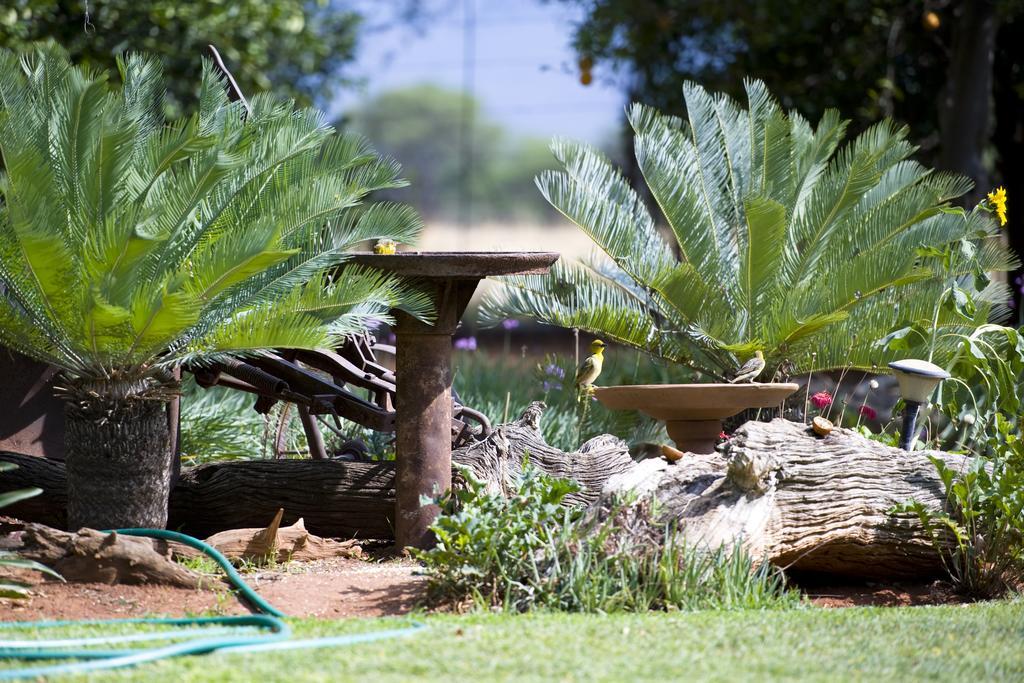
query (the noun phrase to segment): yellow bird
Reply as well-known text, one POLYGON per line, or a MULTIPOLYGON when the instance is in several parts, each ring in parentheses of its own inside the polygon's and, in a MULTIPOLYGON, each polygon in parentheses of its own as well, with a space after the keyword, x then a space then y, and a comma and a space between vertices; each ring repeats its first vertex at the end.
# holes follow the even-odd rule
POLYGON ((601 373, 603 365, 603 352, 606 345, 599 339, 592 341, 590 347, 591 355, 586 358, 577 371, 575 381, 577 388, 582 391, 589 391, 595 381, 601 373))
POLYGON ((374 253, 378 255, 394 255, 397 251, 397 245, 395 241, 388 239, 382 239, 377 242, 374 247, 374 253))
POLYGON ((762 350, 756 350, 754 357, 750 359, 740 367, 735 376, 729 383, 749 382, 753 383, 755 379, 759 376, 764 369, 766 364, 762 350))

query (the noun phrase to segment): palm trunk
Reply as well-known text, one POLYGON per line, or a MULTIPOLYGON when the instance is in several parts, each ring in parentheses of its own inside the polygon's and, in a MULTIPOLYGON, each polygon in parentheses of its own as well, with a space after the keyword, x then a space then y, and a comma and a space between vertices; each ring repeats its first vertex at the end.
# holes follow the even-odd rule
POLYGON ((68 525, 73 531, 83 527, 101 529, 136 527, 164 528, 167 521, 168 500, 172 473, 170 438, 165 402, 157 400, 121 400, 92 398, 86 406, 69 401, 65 409, 65 447, 68 487, 68 525))

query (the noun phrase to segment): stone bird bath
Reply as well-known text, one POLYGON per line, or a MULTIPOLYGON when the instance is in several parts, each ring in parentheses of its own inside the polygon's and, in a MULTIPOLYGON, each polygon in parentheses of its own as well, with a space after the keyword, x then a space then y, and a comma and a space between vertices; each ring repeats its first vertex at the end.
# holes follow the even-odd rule
POLYGON ((738 414, 748 408, 769 408, 777 406, 800 388, 796 383, 769 383, 723 384, 638 385, 595 387, 594 395, 605 407, 615 410, 635 410, 665 422, 668 434, 679 450, 695 453, 712 453, 723 429, 722 420, 738 414))

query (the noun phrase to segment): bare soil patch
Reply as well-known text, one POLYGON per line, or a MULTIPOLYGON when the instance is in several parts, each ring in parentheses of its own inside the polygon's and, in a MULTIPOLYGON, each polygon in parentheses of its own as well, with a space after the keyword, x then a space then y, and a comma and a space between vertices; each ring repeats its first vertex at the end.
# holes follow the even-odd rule
POLYGON ((844 585, 823 585, 806 587, 802 589, 812 603, 820 607, 833 608, 868 606, 895 607, 930 605, 955 604, 965 602, 963 598, 953 593, 948 585, 938 581, 933 582, 884 585, 870 584, 844 585))
MULTIPOLYGON (((425 579, 416 574, 417 564, 407 559, 393 559, 380 562, 345 559, 333 559, 305 563, 291 562, 278 567, 243 574, 243 578, 266 600, 289 616, 329 618, 389 616, 407 614, 421 601, 425 587, 425 579)), ((19 574, 19 578, 33 582, 31 597, 25 600, 0 600, 0 621, 54 619, 105 619, 150 616, 179 616, 203 614, 245 614, 249 611, 218 576, 212 576, 199 590, 153 585, 66 584, 28 574, 19 574)))
MULTIPOLYGON (((294 561, 242 574, 246 582, 269 602, 289 616, 331 618, 394 616, 405 615, 423 604, 427 581, 419 572, 419 565, 407 557, 397 555, 389 549, 373 543, 368 545, 369 559, 337 558, 307 562, 294 561)), ((96 583, 62 583, 35 573, 18 571, 15 577, 32 585, 30 598, 23 600, 0 600, 0 621, 107 619, 138 617, 247 614, 250 610, 235 595, 220 574, 210 574, 198 589, 153 585, 112 585, 96 583)), ((838 583, 823 576, 807 575, 796 578, 796 584, 814 605, 827 608, 867 606, 892 607, 949 604, 965 602, 941 581, 897 583, 838 583)))

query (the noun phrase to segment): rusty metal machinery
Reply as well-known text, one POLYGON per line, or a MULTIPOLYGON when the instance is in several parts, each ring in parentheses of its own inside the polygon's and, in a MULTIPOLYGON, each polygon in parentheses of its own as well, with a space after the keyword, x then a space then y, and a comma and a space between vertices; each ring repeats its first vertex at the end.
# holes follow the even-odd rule
MULTIPOLYGON (((395 395, 397 379, 395 373, 378 361, 377 354, 395 355, 395 347, 377 342, 371 334, 348 336, 342 345, 332 350, 281 350, 240 359, 233 357, 187 368, 201 387, 221 386, 257 395, 254 409, 264 415, 278 402, 294 403, 302 423, 312 459, 328 458, 320 426, 341 434, 341 418, 379 432, 392 433, 396 431, 395 395)), ((455 397, 453 401, 451 432, 452 447, 456 448, 486 437, 492 432, 490 422, 482 413, 465 406, 455 397)))

